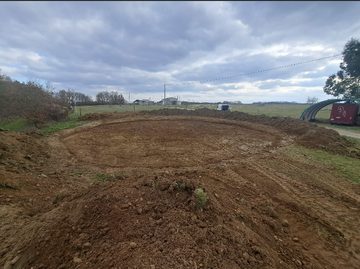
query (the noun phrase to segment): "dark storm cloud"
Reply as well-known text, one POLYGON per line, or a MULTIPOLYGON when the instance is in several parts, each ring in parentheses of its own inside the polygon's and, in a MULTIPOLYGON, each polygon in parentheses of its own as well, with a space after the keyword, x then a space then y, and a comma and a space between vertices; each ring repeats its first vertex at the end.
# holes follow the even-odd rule
POLYGON ((34 78, 51 81, 59 88, 71 88, 94 96, 99 90, 115 90, 160 99, 164 83, 173 84, 191 81, 203 81, 195 85, 169 85, 169 94, 186 96, 202 101, 218 101, 226 97, 239 99, 242 90, 248 89, 246 98, 255 102, 259 98, 275 98, 274 92, 287 98, 300 98, 301 94, 294 94, 297 88, 290 92, 281 91, 282 87, 297 85, 301 92, 316 93, 321 98, 326 96, 320 91, 327 77, 338 70, 338 64, 333 63, 334 59, 341 61, 339 57, 301 65, 264 72, 260 71, 340 53, 345 43, 352 37, 360 38, 359 2, 176 2, 60 2, 0 2, 0 16, 3 22, 0 26, 0 67, 4 73, 17 78, 34 78), (233 78, 229 77, 246 73, 250 74, 233 78), (259 94, 269 90, 269 96, 259 94))

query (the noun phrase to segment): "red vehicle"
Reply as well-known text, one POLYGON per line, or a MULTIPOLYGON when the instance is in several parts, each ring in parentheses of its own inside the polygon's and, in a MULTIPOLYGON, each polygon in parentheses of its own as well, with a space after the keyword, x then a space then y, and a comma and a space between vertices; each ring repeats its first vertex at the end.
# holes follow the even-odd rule
POLYGON ((330 123, 333 124, 343 124, 352 125, 356 124, 359 108, 359 104, 357 103, 351 102, 348 102, 344 103, 335 103, 333 104, 331 113, 330 118, 330 123))

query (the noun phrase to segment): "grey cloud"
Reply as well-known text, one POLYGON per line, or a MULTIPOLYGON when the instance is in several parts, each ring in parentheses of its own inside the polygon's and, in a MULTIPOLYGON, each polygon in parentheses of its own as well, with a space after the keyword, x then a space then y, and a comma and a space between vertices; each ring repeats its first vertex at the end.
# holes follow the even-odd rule
MULTIPOLYGON (((330 65, 328 60, 264 72, 258 71, 327 56, 341 51, 345 43, 352 37, 360 38, 360 20, 357 13, 360 7, 359 2, 176 2, 58 2, 0 2, 0 15, 6 23, 1 24, 0 55, 6 55, 0 59, 0 68, 20 66, 17 76, 49 80, 64 88, 75 87, 80 91, 88 91, 91 95, 103 87, 114 87, 135 93, 145 92, 157 96, 161 96, 164 83, 171 83, 206 80, 227 77, 226 79, 212 81, 209 89, 205 84, 168 87, 180 93, 197 96, 200 91, 207 92, 219 88, 227 89, 224 84, 243 82, 253 83, 266 80, 285 81, 297 76, 311 79, 311 82, 298 82, 305 87, 320 85, 322 79, 337 71, 338 66, 330 65), (229 77, 250 72, 258 72, 233 78, 229 77), (41 55, 41 60, 35 60, 32 55, 41 55), (315 71, 322 66, 326 66, 322 71, 315 71), (316 46, 324 49, 311 49, 316 46)), ((269 84, 275 91, 280 84, 269 84)))

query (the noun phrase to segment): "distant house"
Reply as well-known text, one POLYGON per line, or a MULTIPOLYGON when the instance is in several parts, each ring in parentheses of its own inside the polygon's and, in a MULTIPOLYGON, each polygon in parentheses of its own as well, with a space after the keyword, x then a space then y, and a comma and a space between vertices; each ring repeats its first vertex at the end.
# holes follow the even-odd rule
POLYGON ((174 97, 169 97, 164 99, 162 99, 161 102, 163 105, 181 105, 181 101, 174 97))
POLYGON ((149 99, 144 99, 140 100, 138 99, 134 101, 134 104, 139 105, 144 105, 142 106, 150 105, 154 105, 154 101, 152 101, 149 99))

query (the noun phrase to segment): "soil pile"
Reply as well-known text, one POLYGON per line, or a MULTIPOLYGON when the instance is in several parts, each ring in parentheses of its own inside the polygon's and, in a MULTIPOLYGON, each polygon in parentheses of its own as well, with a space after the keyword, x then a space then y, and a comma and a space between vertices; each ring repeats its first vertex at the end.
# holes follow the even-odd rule
POLYGON ((4 131, 0 131, 0 164, 7 168, 7 170, 18 171, 26 171, 31 167, 43 163, 45 159, 50 157, 47 153, 47 144, 40 141, 40 136, 33 134, 27 134, 16 132, 4 131))
MULTIPOLYGON (((283 219, 276 211, 284 211, 290 214, 291 210, 267 200, 256 202, 252 199, 260 194, 258 188, 248 186, 230 191, 214 190, 210 184, 203 184, 198 181, 199 173, 193 172, 174 175, 170 173, 141 179, 130 182, 121 182, 106 184, 97 183, 87 190, 65 199, 60 206, 39 219, 45 224, 36 229, 26 241, 26 249, 18 255, 17 268, 93 268, 262 268, 322 268, 321 264, 324 260, 317 261, 313 255, 304 250, 309 247, 304 240, 305 235, 289 236, 290 231, 295 222, 307 219, 299 209, 294 208, 300 216, 283 219), (196 197, 193 190, 201 186, 209 194, 209 199, 202 212, 196 206, 196 197)), ((344 240, 330 227, 326 227, 326 231, 336 237, 335 245, 343 249, 344 240)))

